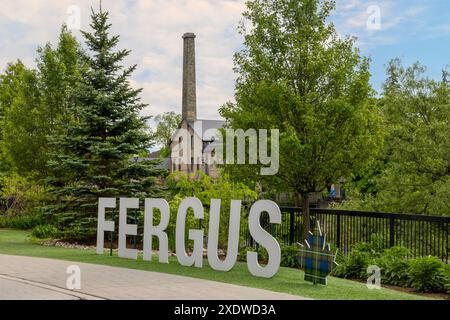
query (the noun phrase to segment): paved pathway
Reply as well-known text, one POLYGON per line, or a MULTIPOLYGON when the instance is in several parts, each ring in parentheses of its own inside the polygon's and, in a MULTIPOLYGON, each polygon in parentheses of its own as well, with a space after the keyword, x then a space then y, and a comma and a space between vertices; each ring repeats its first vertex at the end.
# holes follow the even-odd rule
POLYGON ((203 300, 234 299, 243 300, 302 299, 302 297, 287 294, 199 279, 153 272, 58 260, 17 256, 0 255, 0 299, 134 299, 176 299, 203 300), (71 276, 67 272, 67 266, 78 265, 81 271, 81 290, 68 290, 66 286, 67 277, 71 276))

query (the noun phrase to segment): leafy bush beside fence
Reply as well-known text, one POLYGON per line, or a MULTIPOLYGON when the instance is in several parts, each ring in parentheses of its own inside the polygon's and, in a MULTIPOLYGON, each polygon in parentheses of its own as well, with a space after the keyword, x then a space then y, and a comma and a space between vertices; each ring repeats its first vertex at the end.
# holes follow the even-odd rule
POLYGON ((450 280, 449 270, 438 258, 429 256, 430 257, 420 257, 411 261, 408 271, 409 280, 412 287, 421 292, 444 292, 446 286, 448 287, 450 280))
POLYGON ((371 243, 359 243, 353 247, 350 253, 346 255, 338 255, 337 261, 338 265, 333 272, 334 276, 345 278, 366 280, 368 276, 366 268, 370 265, 375 265, 381 268, 381 283, 405 287, 413 288, 420 292, 445 292, 450 286, 450 268, 438 258, 430 256, 426 257, 410 258, 411 254, 407 248, 401 247, 393 247, 388 249, 378 250, 371 243))
POLYGON ((375 262, 381 269, 382 283, 391 284, 393 285, 407 287, 409 282, 408 275, 409 262, 408 258, 411 254, 409 250, 403 247, 393 247, 385 250, 375 262))

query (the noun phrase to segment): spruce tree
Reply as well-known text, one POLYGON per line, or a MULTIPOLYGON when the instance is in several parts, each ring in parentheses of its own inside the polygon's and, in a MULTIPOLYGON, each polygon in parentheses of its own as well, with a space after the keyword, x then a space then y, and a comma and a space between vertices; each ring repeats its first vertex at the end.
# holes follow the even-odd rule
POLYGON ((142 89, 135 90, 131 87, 128 79, 137 66, 123 67, 123 60, 130 54, 130 50, 118 50, 119 36, 111 36, 109 32, 108 13, 100 9, 99 13, 92 11, 91 32, 83 32, 88 50, 84 55, 85 66, 81 71, 81 79, 75 90, 75 100, 71 111, 74 115, 75 121, 67 127, 67 135, 58 136, 52 141, 57 151, 48 164, 54 173, 49 179, 57 201, 50 212, 57 222, 65 238, 82 240, 91 238, 95 235, 98 197, 140 197, 157 196, 160 192, 156 177, 161 173, 155 167, 156 162, 134 161, 135 155, 146 153, 151 144, 147 123, 148 117, 140 117, 140 111, 147 105, 141 102, 140 94, 142 89))

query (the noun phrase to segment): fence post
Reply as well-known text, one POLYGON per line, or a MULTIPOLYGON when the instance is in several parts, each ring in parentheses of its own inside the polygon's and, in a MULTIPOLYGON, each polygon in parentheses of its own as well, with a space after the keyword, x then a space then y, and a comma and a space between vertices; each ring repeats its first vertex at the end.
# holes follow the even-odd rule
POLYGON ((395 222, 394 218, 391 217, 390 220, 390 228, 389 235, 390 243, 390 247, 393 247, 395 244, 395 222))
POLYGON ((289 235, 289 240, 291 246, 294 242, 294 238, 295 226, 295 212, 293 211, 291 212, 290 213, 290 218, 289 235))
POLYGON ((449 227, 450 227, 449 223, 446 223, 447 228, 446 229, 446 252, 445 261, 448 265, 449 261, 449 227))
POLYGON ((336 244, 338 248, 340 248, 341 240, 340 242, 341 234, 341 217, 338 213, 337 215, 336 232, 336 244))

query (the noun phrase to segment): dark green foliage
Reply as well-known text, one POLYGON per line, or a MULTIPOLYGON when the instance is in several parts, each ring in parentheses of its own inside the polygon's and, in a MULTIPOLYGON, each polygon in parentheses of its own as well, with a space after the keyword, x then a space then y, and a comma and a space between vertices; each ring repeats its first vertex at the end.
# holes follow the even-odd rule
POLYGON ((403 247, 393 247, 389 249, 386 249, 378 259, 376 259, 375 264, 381 268, 382 283, 389 284, 406 287, 409 284, 408 271, 410 263, 408 259, 407 259, 410 254, 409 250, 403 247))
POLYGON ((338 255, 336 260, 338 265, 333 271, 333 275, 344 278, 357 279, 363 279, 367 277, 367 268, 371 263, 375 254, 375 251, 371 249, 369 244, 364 243, 360 243, 355 246, 349 254, 345 255, 338 255))
POLYGON ((348 278, 367 279, 367 267, 370 265, 376 265, 381 267, 383 283, 402 285, 406 285, 407 283, 405 276, 408 265, 407 258, 411 255, 408 249, 401 247, 395 247, 386 249, 386 241, 385 237, 379 234, 372 234, 369 242, 362 242, 355 245, 350 252, 346 255, 339 253, 337 259, 338 266, 332 273, 339 277, 348 278))
POLYGON ((255 248, 251 247, 240 247, 238 253, 238 260, 241 261, 247 261, 247 252, 257 252, 258 254, 258 260, 261 262, 267 262, 268 258, 268 254, 266 249, 262 247, 255 248))
POLYGON ((241 261, 246 261, 246 257, 247 251, 250 251, 254 250, 254 249, 250 247, 245 247, 245 246, 243 247, 239 247, 238 254, 238 260, 241 261))
POLYGON ((447 286, 449 279, 448 271, 446 268, 445 264, 436 257, 429 256, 427 257, 423 257, 417 258, 411 261, 408 271, 409 280, 413 288, 421 292, 444 292, 446 284, 447 286))
MULTIPOLYGON (((189 197, 197 197, 203 204, 208 209, 212 199, 221 199, 219 238, 218 244, 219 248, 226 249, 228 244, 228 227, 230 216, 230 208, 231 200, 236 199, 240 199, 250 202, 256 200, 257 193, 244 184, 232 182, 227 174, 223 174, 214 179, 201 172, 199 172, 194 175, 187 175, 181 172, 177 172, 168 176, 167 183, 168 187, 172 193, 173 197, 170 201, 171 213, 171 217, 169 225, 167 229, 169 238, 171 233, 175 239, 175 232, 176 216, 179 205, 184 198, 189 197)), ((198 226, 198 220, 194 219, 193 215, 188 214, 186 221, 187 226, 197 228, 198 226)), ((244 205, 242 205, 241 220, 241 228, 246 227, 247 219, 243 218, 248 212, 244 205)), ((203 223, 206 233, 208 232, 209 216, 209 210, 206 209, 203 223)))
POLYGON ((297 246, 285 246, 281 247, 281 266, 295 268, 299 266, 299 264, 296 258, 299 254, 299 247, 297 246))
POLYGON ((58 230, 55 226, 51 225, 39 225, 35 227, 34 227, 31 234, 35 237, 41 239, 57 238, 59 234, 58 230))
POLYGON ((358 279, 368 279, 367 268, 370 265, 375 265, 381 268, 381 283, 405 287, 411 287, 421 292, 444 292, 450 283, 450 271, 449 267, 436 257, 419 257, 414 259, 410 259, 410 251, 403 247, 394 247, 380 251, 375 250, 373 244, 363 243, 359 243, 347 255, 339 254, 337 259, 338 266, 333 270, 333 275, 343 278, 358 279))
POLYGON ((54 219, 63 232, 63 237, 80 240, 95 237, 96 230, 97 201, 99 197, 152 197, 161 195, 156 178, 161 172, 155 169, 155 162, 137 162, 131 161, 134 155, 146 154, 151 144, 147 126, 148 117, 141 117, 140 112, 146 105, 140 102, 141 89, 132 89, 128 79, 137 66, 126 68, 122 67, 122 61, 130 54, 129 50, 115 50, 120 37, 109 35, 108 13, 101 11, 97 13, 92 12, 92 33, 83 32, 89 52, 83 56, 84 65, 81 71, 81 79, 74 89, 74 102, 70 110, 76 120, 67 125, 67 132, 53 138, 51 142, 54 151, 48 163, 52 173, 46 181, 53 186, 52 191, 58 200, 52 205, 47 207, 47 214, 54 219))
POLYGON ((43 219, 42 216, 38 215, 28 215, 14 216, 10 216, 2 215, 4 216, 0 216, 0 228, 16 229, 21 230, 29 230, 42 223, 43 219))

